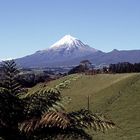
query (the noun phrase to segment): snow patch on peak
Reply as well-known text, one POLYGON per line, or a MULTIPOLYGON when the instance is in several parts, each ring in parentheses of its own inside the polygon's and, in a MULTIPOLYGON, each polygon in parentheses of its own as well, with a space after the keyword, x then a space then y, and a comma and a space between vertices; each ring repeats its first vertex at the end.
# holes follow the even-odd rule
POLYGON ((75 40, 76 38, 70 35, 66 35, 61 39, 68 40, 75 40))
POLYGON ((76 43, 78 41, 77 38, 74 37, 70 35, 66 35, 54 44, 51 46, 50 47, 50 48, 54 48, 64 45, 70 45, 76 43))

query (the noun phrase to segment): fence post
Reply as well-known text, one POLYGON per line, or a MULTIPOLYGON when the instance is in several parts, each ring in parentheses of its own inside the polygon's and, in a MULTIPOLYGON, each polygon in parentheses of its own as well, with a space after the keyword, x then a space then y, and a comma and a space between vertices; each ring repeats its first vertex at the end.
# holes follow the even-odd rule
POLYGON ((89 112, 90 109, 90 96, 88 94, 87 99, 87 108, 89 112))

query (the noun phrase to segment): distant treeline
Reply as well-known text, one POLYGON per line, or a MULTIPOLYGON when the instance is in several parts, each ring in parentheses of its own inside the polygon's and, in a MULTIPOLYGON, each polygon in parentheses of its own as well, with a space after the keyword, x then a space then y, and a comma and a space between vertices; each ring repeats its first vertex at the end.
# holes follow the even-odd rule
POLYGON ((129 73, 136 72, 140 72, 140 63, 136 63, 134 64, 127 62, 123 62, 115 64, 111 64, 108 66, 100 68, 96 69, 98 68, 93 68, 92 65, 90 65, 89 61, 87 66, 87 60, 86 63, 82 64, 84 63, 80 63, 80 64, 69 71, 68 74, 81 73, 83 73, 91 75, 103 73, 129 73))
POLYGON ((29 73, 19 74, 17 78, 16 78, 18 82, 19 83, 24 87, 32 87, 36 85, 38 83, 48 81, 51 79, 49 75, 45 73, 37 73, 37 74, 33 72, 29 73))
POLYGON ((128 62, 121 62, 123 63, 111 64, 109 66, 109 72, 116 73, 127 73, 136 72, 140 72, 140 63, 137 63, 133 64, 128 62))
MULTIPOLYGON (((56 74, 50 71, 40 71, 42 72, 36 71, 38 72, 34 71, 33 71, 29 69, 30 70, 20 70, 20 72, 17 76, 16 79, 18 83, 21 83, 19 84, 23 86, 21 87, 29 88, 27 87, 32 87, 39 83, 44 82, 48 82, 50 81, 58 78, 62 76, 57 74, 56 74)), ((1 66, 0 68, 0 87, 1 85, 2 80, 3 82, 4 76, 4 70, 1 66)))

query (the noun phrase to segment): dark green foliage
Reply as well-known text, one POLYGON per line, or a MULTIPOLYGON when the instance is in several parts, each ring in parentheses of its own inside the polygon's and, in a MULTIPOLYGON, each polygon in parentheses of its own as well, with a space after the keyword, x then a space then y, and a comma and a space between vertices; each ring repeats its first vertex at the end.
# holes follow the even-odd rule
POLYGON ((58 102, 60 102, 61 98, 60 92, 58 90, 54 89, 42 88, 42 89, 37 91, 33 94, 30 96, 26 96, 28 97, 24 98, 25 103, 25 107, 26 117, 29 118, 35 117, 33 116, 39 117, 49 110, 52 106, 54 109, 55 104, 57 107, 58 105, 59 107, 58 102))
POLYGON ((92 66, 91 65, 92 63, 88 60, 84 60, 82 61, 81 61, 79 65, 71 69, 68 73, 69 74, 80 73, 85 72, 91 68, 92 66))
POLYGON ((2 63, 3 73, 4 71, 3 80, 0 89, 0 125, 3 126, 7 128, 12 127, 16 124, 17 125, 20 120, 21 122, 21 116, 23 108, 23 104, 22 102, 16 95, 20 93, 22 90, 21 86, 20 86, 16 80, 17 75, 19 72, 16 67, 16 65, 14 61, 13 60, 11 61, 6 61, 2 63))
POLYGON ((89 128, 89 127, 93 129, 95 130, 93 131, 97 131, 100 130, 104 132, 105 131, 108 129, 113 128, 115 126, 114 122, 105 117, 104 115, 96 113, 92 113, 92 112, 88 110, 84 110, 83 109, 79 110, 80 111, 70 113, 69 116, 71 120, 71 125, 72 127, 80 129, 81 128, 89 128))
POLYGON ((24 108, 24 106, 23 101, 19 99, 17 95, 23 90, 16 80, 17 75, 19 72, 16 67, 16 65, 14 61, 13 60, 11 61, 6 61, 2 63, 3 73, 3 79, 0 86, 0 135, 4 137, 4 139, 8 139, 8 137, 12 137, 11 138, 15 135, 19 135, 18 124, 19 123, 22 121, 23 117, 22 113, 24 108))
POLYGON ((79 65, 75 67, 68 72, 68 74, 72 74, 85 72, 86 70, 85 66, 83 65, 79 65))
POLYGON ((38 83, 47 81, 51 80, 51 79, 50 75, 44 72, 42 73, 36 73, 32 71, 28 72, 25 72, 21 74, 18 75, 17 80, 23 87, 32 87, 36 85, 38 83))
POLYGON ((130 64, 132 63, 126 62, 122 62, 124 63, 110 64, 109 69, 110 72, 115 73, 125 73, 136 72, 140 72, 140 63, 130 64))
POLYGON ((17 124, 20 120, 21 122, 21 120, 22 114, 21 116, 23 109, 23 105, 21 100, 15 96, 10 93, 9 92, 9 91, 5 89, 1 89, 0 92, 0 127, 7 127, 5 128, 13 127, 13 125, 17 124))
POLYGON ((5 61, 2 63, 3 73, 4 71, 3 80, 1 86, 2 87, 6 89, 11 94, 16 95, 21 92, 22 89, 20 85, 17 81, 17 77, 19 73, 18 68, 17 70, 16 63, 13 61, 15 60, 10 60, 12 61, 5 61))
POLYGON ((18 75, 18 78, 17 79, 19 83, 25 87, 33 87, 35 84, 36 86, 35 75, 34 73, 25 73, 27 74, 22 74, 18 75))

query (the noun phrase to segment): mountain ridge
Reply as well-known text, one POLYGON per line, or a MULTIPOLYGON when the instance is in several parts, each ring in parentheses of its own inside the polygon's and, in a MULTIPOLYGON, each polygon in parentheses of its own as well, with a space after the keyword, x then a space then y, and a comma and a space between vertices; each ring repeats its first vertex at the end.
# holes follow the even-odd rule
POLYGON ((88 59, 93 63, 97 65, 99 65, 103 63, 106 64, 122 62, 128 62, 135 63, 140 62, 140 50, 119 50, 115 49, 110 52, 107 52, 107 53, 97 49, 93 48, 86 44, 85 44, 80 40, 70 35, 65 35, 65 36, 55 43, 48 48, 43 50, 38 51, 33 54, 20 58, 14 60, 22 67, 52 67, 78 65, 81 60, 88 59))

